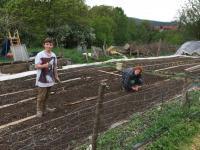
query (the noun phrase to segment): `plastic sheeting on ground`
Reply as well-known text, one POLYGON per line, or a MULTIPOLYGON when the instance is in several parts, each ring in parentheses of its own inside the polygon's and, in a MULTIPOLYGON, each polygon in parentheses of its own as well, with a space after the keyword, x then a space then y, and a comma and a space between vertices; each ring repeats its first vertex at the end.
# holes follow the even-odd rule
POLYGON ((195 54, 200 55, 200 41, 190 41, 186 42, 177 50, 176 55, 184 55, 182 54, 194 55, 195 54))

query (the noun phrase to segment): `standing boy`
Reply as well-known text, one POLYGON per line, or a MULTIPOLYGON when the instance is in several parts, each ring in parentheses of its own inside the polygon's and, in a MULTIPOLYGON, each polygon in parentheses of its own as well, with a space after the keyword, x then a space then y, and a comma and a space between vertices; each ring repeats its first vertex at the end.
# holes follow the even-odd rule
POLYGON ((53 109, 48 108, 46 105, 46 100, 48 99, 50 92, 51 87, 55 84, 55 80, 56 80, 60 81, 58 76, 57 69, 57 60, 56 55, 52 52, 53 44, 53 40, 50 38, 46 38, 43 43, 44 50, 38 53, 35 59, 35 67, 37 70, 36 82, 36 86, 38 86, 37 106, 36 111, 37 109, 37 112, 36 117, 41 117, 43 116, 45 111, 52 112, 56 109, 55 108, 53 109))

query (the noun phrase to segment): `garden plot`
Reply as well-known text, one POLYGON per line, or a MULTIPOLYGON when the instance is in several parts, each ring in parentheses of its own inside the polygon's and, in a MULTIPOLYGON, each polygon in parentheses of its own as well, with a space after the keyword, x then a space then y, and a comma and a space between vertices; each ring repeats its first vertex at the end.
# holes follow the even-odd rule
MULTIPOLYGON (((106 91, 103 103, 103 109, 101 131, 105 131, 115 122, 126 119, 134 113, 143 111, 157 104, 170 99, 181 93, 184 86, 184 80, 170 80, 164 77, 147 73, 144 74, 145 83, 141 91, 134 93, 128 93, 121 90, 121 73, 112 67, 97 67, 92 66, 88 67, 64 70, 59 71, 62 83, 55 85, 52 89, 51 95, 48 104, 51 107, 55 107, 57 108, 56 112, 47 114, 44 118, 35 118, 36 97, 37 91, 35 87, 35 77, 33 75, 11 80, 1 81, 0 108, 0 112, 1 116, 0 121, 0 146, 5 149, 53 149, 64 149, 74 144, 73 140, 79 140, 91 135, 92 131, 95 113, 95 107, 97 100, 97 93, 100 81, 103 80, 107 80, 107 85, 110 87, 106 91)), ((171 64, 176 65, 191 63, 195 63, 199 60, 189 58, 181 59, 170 58, 171 64)), ((142 62, 144 67, 148 65, 160 65, 156 68, 165 68, 167 63, 166 61, 159 60, 146 61, 142 62)), ((126 63, 131 66, 136 64, 134 61, 126 63)), ((148 69, 154 69, 154 66, 148 69)))

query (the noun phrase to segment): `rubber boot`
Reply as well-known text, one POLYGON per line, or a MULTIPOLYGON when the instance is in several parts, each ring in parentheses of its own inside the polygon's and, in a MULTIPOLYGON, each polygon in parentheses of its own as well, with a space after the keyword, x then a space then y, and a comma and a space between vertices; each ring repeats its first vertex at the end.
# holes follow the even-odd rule
POLYGON ((42 103, 41 99, 39 100, 37 100, 37 109, 36 107, 37 110, 36 117, 41 118, 42 117, 44 113, 43 112, 42 103))
POLYGON ((56 108, 50 108, 47 106, 46 105, 45 112, 55 112, 56 108))
POLYGON ((37 107, 36 109, 37 113, 36 112, 36 117, 40 117, 39 118, 43 116, 44 114, 45 101, 46 89, 42 88, 40 88, 38 89, 37 104, 36 108, 37 107))
POLYGON ((50 88, 51 90, 50 86, 48 89, 47 87, 47 90, 44 101, 44 111, 45 113, 50 112, 55 112, 56 108, 49 108, 46 104, 50 94, 50 88))

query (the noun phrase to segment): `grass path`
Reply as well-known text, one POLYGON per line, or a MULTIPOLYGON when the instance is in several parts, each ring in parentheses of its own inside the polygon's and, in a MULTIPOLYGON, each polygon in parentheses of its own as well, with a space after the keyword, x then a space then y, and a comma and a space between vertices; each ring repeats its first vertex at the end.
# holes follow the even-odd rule
POLYGON ((200 150, 200 134, 199 134, 194 137, 192 139, 191 143, 187 144, 184 144, 184 145, 180 147, 180 149, 185 150, 200 150))

